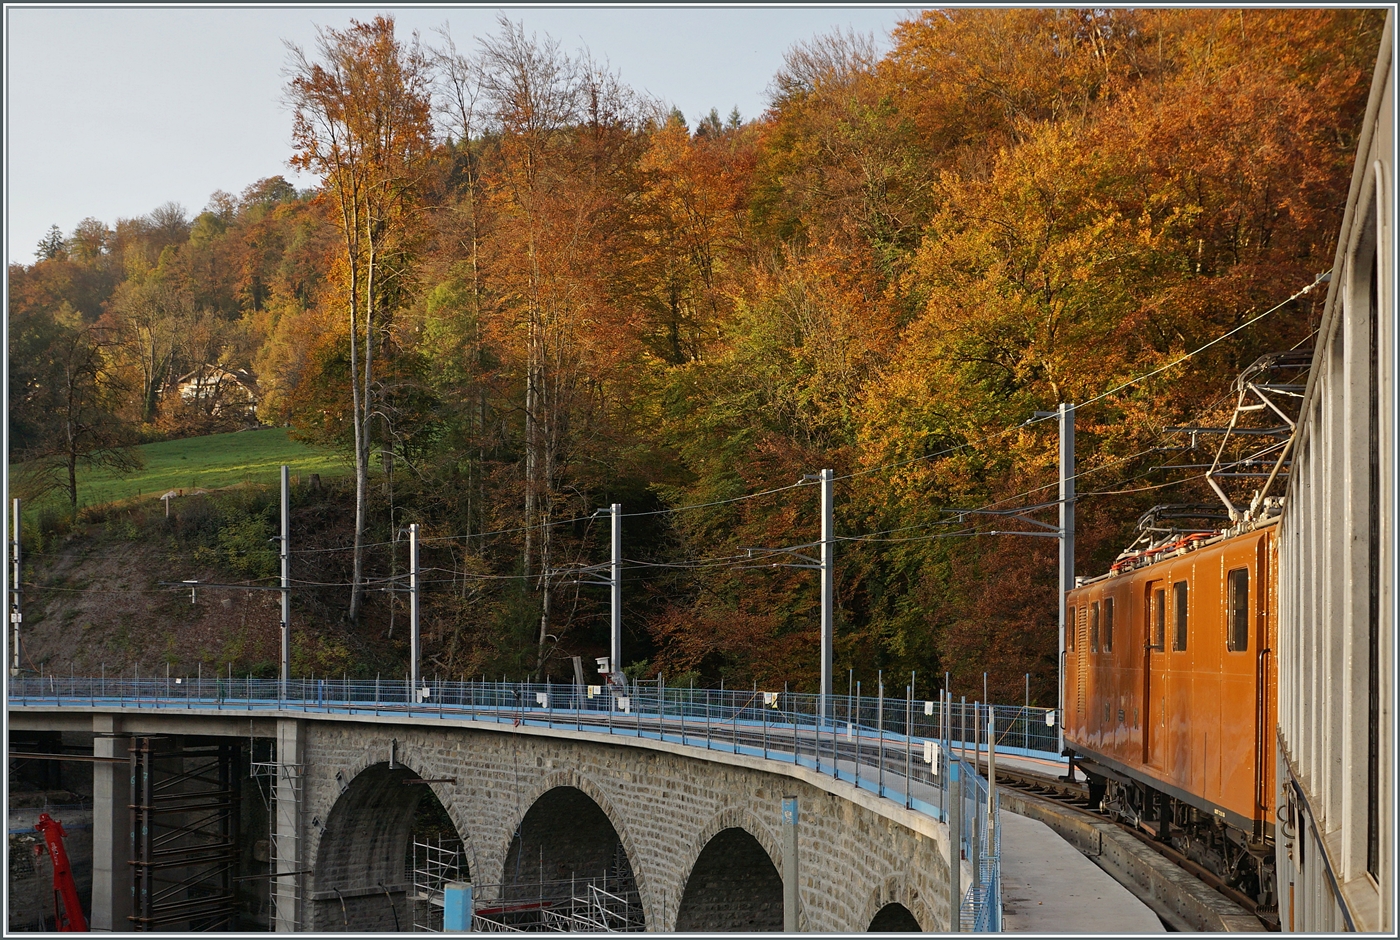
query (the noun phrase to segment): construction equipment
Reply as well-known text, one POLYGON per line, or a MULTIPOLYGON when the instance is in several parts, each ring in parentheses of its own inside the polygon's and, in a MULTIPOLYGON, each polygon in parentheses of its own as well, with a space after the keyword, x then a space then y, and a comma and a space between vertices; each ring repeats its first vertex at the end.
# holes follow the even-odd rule
MULTIPOLYGON (((34 828, 43 834, 52 863, 56 930, 63 932, 88 932, 88 925, 82 910, 64 843, 66 834, 60 822, 42 812, 34 828), (62 899, 62 910, 59 903, 60 895, 62 899)), ((36 852, 42 851, 41 847, 35 846, 36 852)))

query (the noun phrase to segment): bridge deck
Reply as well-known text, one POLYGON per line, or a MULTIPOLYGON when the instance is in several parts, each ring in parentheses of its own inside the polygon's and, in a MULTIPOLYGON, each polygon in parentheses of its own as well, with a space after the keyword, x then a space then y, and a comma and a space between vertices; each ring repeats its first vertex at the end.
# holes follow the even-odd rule
MULTIPOLYGON (((915 814, 942 820, 948 794, 925 761, 925 743, 935 736, 936 710, 906 702, 892 708, 877 698, 875 714, 867 715, 865 705, 818 719, 814 701, 804 713, 801 696, 788 711, 778 709, 779 693, 682 691, 663 700, 658 687, 654 700, 588 695, 569 687, 523 688, 470 683, 441 684, 385 702, 381 683, 294 682, 284 690, 276 682, 245 680, 150 681, 47 677, 36 682, 21 680, 9 693, 11 720, 35 712, 80 714, 114 711, 149 717, 184 715, 219 720, 246 715, 250 734, 254 718, 317 717, 333 722, 365 720, 484 727, 515 733, 632 739, 639 745, 705 753, 723 762, 725 752, 740 760, 792 765, 797 774, 831 781, 820 786, 831 791, 846 788, 912 809, 915 814)), ((1003 854, 1026 854, 1019 869, 1030 871, 1029 886, 1041 871, 1055 873, 1045 888, 1047 898, 1057 890, 1054 882, 1066 876, 1079 885, 1103 873, 1042 825, 1021 819, 1004 828, 1003 854)), ((1105 920, 1065 921, 1063 927, 1034 920, 1026 930, 1128 929, 1139 921, 1110 910, 1105 920)), ((1052 765, 1045 752, 1001 745, 998 756, 1052 765)), ((1031 745, 1031 723, 1015 708, 1008 736, 1031 745)), ((968 807, 980 815, 985 800, 968 793, 968 807)), ((961 877, 966 891, 973 873, 965 862, 961 877)), ((954 740, 952 750, 970 756, 954 740)))

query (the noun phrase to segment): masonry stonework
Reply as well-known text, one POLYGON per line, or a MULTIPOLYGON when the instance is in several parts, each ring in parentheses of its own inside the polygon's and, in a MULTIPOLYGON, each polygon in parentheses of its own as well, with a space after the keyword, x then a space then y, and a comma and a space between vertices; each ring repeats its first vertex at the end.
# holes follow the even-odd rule
POLYGON ((456 781, 429 784, 462 835, 473 880, 481 884, 503 883, 511 844, 518 826, 538 799, 556 787, 575 787, 597 804, 611 823, 635 877, 650 930, 673 931, 691 872, 709 841, 727 829, 743 829, 763 848, 776 871, 783 871, 779 828, 781 798, 797 795, 802 810, 799 843, 803 931, 864 931, 880 909, 895 901, 909 910, 925 932, 948 929, 945 834, 940 824, 803 768, 638 739, 449 722, 422 724, 311 719, 305 723, 303 813, 308 922, 303 929, 343 930, 341 898, 357 900, 356 928, 393 927, 386 888, 401 919, 406 916, 402 859, 413 810, 424 786, 402 786, 407 775, 456 781))
MULTIPOLYGON (((369 718, 260 709, 246 714, 206 709, 120 712, 74 707, 61 709, 10 709, 11 727, 66 728, 110 734, 184 734, 285 739, 295 728, 295 760, 302 768, 299 807, 284 817, 300 831, 284 842, 299 853, 278 866, 296 869, 300 930, 337 931, 410 929, 403 861, 416 804, 431 788, 463 838, 472 880, 482 886, 505 882, 507 858, 519 825, 537 801, 555 787, 575 788, 605 814, 634 874, 649 930, 672 931, 693 872, 707 844, 727 830, 742 829, 753 841, 727 836, 715 846, 739 860, 733 846, 742 844, 751 866, 759 859, 754 843, 782 873, 781 800, 787 795, 799 798, 800 930, 819 932, 864 932, 884 907, 902 904, 925 932, 948 930, 947 833, 942 823, 809 769, 775 761, 636 737, 451 719, 419 720, 387 715, 369 718), (413 777, 444 782, 404 784, 413 777)), ((114 874, 127 868, 120 825, 128 802, 109 786, 94 805, 94 882, 104 864, 114 874)), ((593 864, 580 847, 531 841, 527 847, 546 850, 546 863, 593 864)), ((93 922, 122 923, 125 894, 111 891, 99 906, 95 883, 93 922)), ((721 931, 738 924, 712 923, 697 925, 721 931)), ((586 805, 573 795, 558 805, 586 805)), ((769 903, 759 897, 747 916, 769 903)))

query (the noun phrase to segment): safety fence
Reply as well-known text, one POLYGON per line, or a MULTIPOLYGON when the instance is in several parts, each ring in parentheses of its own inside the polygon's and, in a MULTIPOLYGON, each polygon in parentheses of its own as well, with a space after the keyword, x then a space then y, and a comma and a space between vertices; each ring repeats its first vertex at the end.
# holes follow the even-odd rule
POLYGON ((625 686, 426 680, 415 691, 406 679, 353 680, 337 678, 268 679, 226 676, 174 677, 93 677, 48 675, 9 678, 7 695, 12 703, 51 702, 166 708, 260 709, 270 707, 304 712, 401 713, 463 717, 555 723, 560 719, 601 720, 616 734, 652 731, 643 719, 693 723, 699 728, 729 724, 815 728, 884 733, 893 738, 948 739, 958 744, 984 738, 989 710, 994 717, 997 751, 1036 756, 1057 755, 1058 739, 1053 710, 1028 706, 992 705, 951 698, 945 707, 940 701, 879 695, 846 694, 818 695, 781 690, 704 688, 667 686, 664 679, 627 681, 625 686))
POLYGON ((1000 863, 1000 827, 999 796, 986 778, 978 774, 976 766, 966 761, 958 760, 964 811, 960 815, 962 856, 970 865, 971 882, 962 899, 959 914, 959 926, 961 932, 1001 932, 1002 894, 1000 863))
POLYGON ((592 685, 444 680, 423 681, 316 678, 288 680, 201 675, 193 677, 19 677, 8 680, 10 704, 232 711, 272 710, 347 716, 405 716, 565 729, 655 740, 801 765, 946 822, 957 790, 961 792, 962 853, 971 864, 972 885, 962 903, 963 930, 995 930, 1000 920, 999 809, 994 790, 963 755, 985 753, 991 736, 997 754, 1056 758, 1054 714, 1043 709, 967 702, 941 692, 935 699, 899 697, 861 695, 858 684, 850 694, 824 696, 778 690, 667 686, 663 678, 592 685))

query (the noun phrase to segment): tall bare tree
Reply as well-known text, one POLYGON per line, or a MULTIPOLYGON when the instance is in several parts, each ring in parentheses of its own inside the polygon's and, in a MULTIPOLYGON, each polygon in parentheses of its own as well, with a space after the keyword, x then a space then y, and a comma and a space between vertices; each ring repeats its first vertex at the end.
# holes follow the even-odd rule
POLYGON ((338 276, 348 318, 356 487, 354 566, 349 619, 358 620, 363 598, 364 536, 367 525, 368 468, 375 408, 374 338, 388 312, 382 268, 386 253, 411 227, 417 187, 432 145, 430 65, 416 35, 406 44, 395 38, 393 18, 381 15, 366 24, 353 20, 347 30, 319 29, 314 61, 297 45, 289 44, 287 100, 294 110, 293 142, 297 150, 291 165, 322 176, 323 196, 343 237, 338 276))

